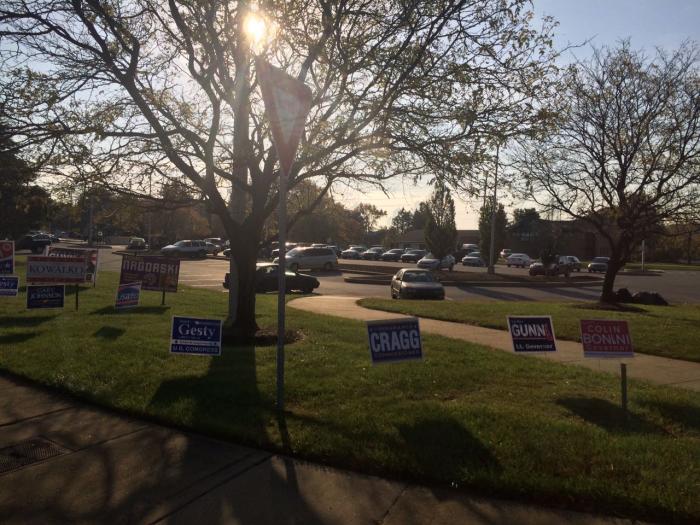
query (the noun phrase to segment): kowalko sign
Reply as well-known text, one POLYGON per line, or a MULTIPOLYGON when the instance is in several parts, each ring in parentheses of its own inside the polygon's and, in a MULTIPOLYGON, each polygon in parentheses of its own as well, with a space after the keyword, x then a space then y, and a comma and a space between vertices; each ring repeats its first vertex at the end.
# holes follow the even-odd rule
POLYGON ((119 284, 125 284, 141 282, 141 290, 173 292, 177 292, 177 287, 179 275, 180 263, 179 259, 170 259, 165 257, 151 256, 136 256, 124 255, 122 261, 120 280, 119 284))
POLYGON ((28 284, 46 284, 50 283, 63 284, 81 283, 85 282, 86 268, 86 259, 83 257, 59 257, 37 256, 27 256, 27 263, 26 280, 28 284))

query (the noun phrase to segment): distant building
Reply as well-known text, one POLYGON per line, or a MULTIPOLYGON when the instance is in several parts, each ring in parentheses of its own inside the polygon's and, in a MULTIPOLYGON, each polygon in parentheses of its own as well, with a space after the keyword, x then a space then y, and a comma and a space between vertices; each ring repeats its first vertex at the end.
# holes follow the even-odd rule
POLYGON ((589 259, 596 256, 609 256, 609 245, 589 223, 579 220, 552 220, 538 219, 521 224, 510 225, 507 232, 505 247, 516 253, 525 253, 537 259, 545 248, 551 248, 557 255, 573 255, 583 259, 589 259))

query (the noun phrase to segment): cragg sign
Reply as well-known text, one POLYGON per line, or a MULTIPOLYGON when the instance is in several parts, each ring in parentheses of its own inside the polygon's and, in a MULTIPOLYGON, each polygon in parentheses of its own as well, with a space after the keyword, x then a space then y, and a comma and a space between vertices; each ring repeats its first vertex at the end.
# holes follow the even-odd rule
POLYGON ((419 327, 419 322, 417 318, 408 318, 404 319, 368 321, 367 326, 370 352, 372 364, 422 359, 422 346, 419 327))

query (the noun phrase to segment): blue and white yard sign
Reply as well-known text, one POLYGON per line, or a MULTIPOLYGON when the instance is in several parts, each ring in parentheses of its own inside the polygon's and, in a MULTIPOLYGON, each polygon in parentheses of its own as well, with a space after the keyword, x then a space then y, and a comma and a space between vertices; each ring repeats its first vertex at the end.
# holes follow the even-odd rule
POLYGON ((136 283, 124 284, 118 285, 115 306, 116 309, 123 309, 138 306, 139 302, 141 287, 141 282, 136 283))
POLYGON ((176 354, 213 355, 221 355, 222 321, 218 320, 173 316, 170 347, 170 352, 176 354))
POLYGON ((552 320, 550 316, 507 316, 508 325, 512 340, 514 351, 519 353, 556 352, 556 344, 552 320))
POLYGON ((367 321, 367 327, 372 364, 401 361, 422 359, 422 348, 418 318, 402 318, 398 319, 367 321))
POLYGON ((63 308, 65 299, 65 285, 45 285, 27 286, 27 309, 33 309, 58 308, 63 308))
POLYGON ((18 295, 19 281, 19 277, 15 276, 0 276, 0 296, 4 296, 15 297, 18 295))

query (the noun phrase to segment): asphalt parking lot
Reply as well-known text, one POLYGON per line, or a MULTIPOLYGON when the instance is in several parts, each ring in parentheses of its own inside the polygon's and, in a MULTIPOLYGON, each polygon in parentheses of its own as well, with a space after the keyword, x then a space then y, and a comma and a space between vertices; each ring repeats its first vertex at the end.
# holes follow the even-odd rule
MULTIPOLYGON (((591 301, 597 298, 600 291, 599 287, 569 287, 547 288, 523 287, 456 287, 448 286, 446 290, 446 299, 451 300, 530 300, 553 301, 591 301)), ((669 271, 657 276, 632 276, 620 275, 616 281, 616 287, 628 287, 632 292, 641 291, 658 291, 671 303, 700 303, 700 271, 669 271)), ((204 259, 192 260, 182 259, 180 274, 180 283, 193 287, 224 291, 222 283, 229 266, 228 260, 219 259, 204 259)), ((315 271, 306 272, 317 277, 321 283, 316 292, 322 295, 341 295, 357 297, 375 297, 390 298, 389 287, 385 285, 353 284, 345 282, 340 271, 329 272, 315 271)), ((122 256, 114 255, 113 250, 103 249, 101 253, 101 269, 119 271, 122 256)), ((510 268, 499 265, 496 272, 506 274, 523 275, 528 269, 510 268)), ((385 265, 397 268, 413 265, 367 261, 351 261, 357 263, 371 265, 385 265)), ((487 271, 483 268, 464 267, 457 265, 454 271, 479 273, 487 271)))

